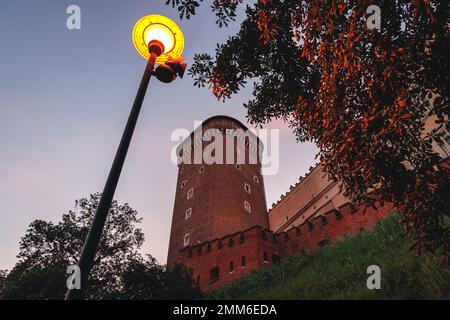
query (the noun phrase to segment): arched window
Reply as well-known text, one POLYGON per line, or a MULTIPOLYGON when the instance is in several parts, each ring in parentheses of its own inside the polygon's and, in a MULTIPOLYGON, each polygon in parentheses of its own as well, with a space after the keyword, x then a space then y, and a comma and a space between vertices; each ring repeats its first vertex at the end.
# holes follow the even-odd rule
POLYGON ((192 213, 192 208, 190 208, 186 210, 185 215, 185 219, 187 220, 191 217, 192 213))
POLYGON ((251 213, 251 204, 249 202, 245 201, 244 202, 244 207, 245 211, 248 211, 246 212, 251 213))
POLYGON ((188 233, 186 234, 185 235, 183 241, 184 246, 188 246, 190 241, 190 234, 188 233))
POLYGON ((194 189, 192 188, 191 187, 188 191, 187 196, 187 200, 191 199, 193 196, 194 189))

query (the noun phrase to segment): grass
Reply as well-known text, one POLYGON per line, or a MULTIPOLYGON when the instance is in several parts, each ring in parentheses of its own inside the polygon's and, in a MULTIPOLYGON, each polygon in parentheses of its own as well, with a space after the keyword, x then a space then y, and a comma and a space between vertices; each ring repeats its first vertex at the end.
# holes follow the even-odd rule
POLYGON ((337 243, 312 252, 291 257, 279 264, 259 272, 255 272, 235 282, 208 294, 205 299, 450 299, 450 268, 440 267, 437 257, 427 254, 418 257, 409 251, 409 241, 402 236, 403 227, 399 222, 399 214, 394 214, 380 222, 372 231, 365 231, 354 236, 345 238, 337 243), (366 285, 367 278, 371 276, 365 272, 369 265, 378 265, 381 269, 381 290, 369 290, 366 285))

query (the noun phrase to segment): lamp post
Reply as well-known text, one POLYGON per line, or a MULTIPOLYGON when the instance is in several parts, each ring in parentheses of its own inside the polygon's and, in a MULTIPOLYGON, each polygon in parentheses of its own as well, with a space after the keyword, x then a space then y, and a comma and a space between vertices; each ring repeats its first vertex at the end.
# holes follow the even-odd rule
POLYGON ((97 249, 113 198, 137 121, 151 76, 155 75, 160 81, 167 83, 172 82, 178 76, 183 77, 186 66, 181 57, 184 46, 184 39, 182 31, 172 20, 160 15, 149 15, 139 20, 133 30, 133 42, 136 49, 147 61, 144 73, 116 154, 94 217, 84 244, 78 264, 80 273, 81 289, 69 289, 66 294, 65 300, 75 300, 84 298, 84 292, 88 284, 88 280, 97 249), (159 65, 155 71, 155 63, 159 65))

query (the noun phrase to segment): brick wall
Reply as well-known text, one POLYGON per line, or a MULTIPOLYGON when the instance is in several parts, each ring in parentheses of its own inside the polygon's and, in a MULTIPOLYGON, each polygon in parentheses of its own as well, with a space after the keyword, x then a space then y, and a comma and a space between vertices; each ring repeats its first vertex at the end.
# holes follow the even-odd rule
POLYGON ((199 244, 187 247, 180 251, 179 262, 192 269, 194 278, 203 291, 208 291, 219 287, 226 283, 231 282, 247 274, 253 270, 257 271, 271 265, 281 259, 300 253, 317 249, 326 244, 335 242, 345 235, 354 234, 362 230, 371 228, 379 221, 388 215, 392 210, 392 206, 388 204, 376 210, 362 206, 356 207, 348 203, 338 209, 334 209, 285 232, 275 233, 259 226, 255 226, 239 232, 199 244), (242 265, 242 257, 245 257, 245 265, 242 265), (232 262, 233 268, 229 268, 232 262))

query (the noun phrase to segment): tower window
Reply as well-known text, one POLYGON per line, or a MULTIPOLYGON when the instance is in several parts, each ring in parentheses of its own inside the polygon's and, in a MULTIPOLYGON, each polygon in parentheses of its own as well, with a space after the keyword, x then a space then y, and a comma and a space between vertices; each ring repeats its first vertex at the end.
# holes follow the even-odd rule
POLYGON ((239 170, 241 170, 241 165, 240 164, 236 164, 236 168, 239 170))
POLYGON ((184 246, 188 246, 190 241, 190 234, 188 233, 186 234, 185 235, 183 241, 184 246))
POLYGON ((192 213, 192 208, 190 208, 186 210, 185 215, 185 219, 187 220, 191 217, 192 213))
POLYGON ((246 258, 244 255, 241 259, 241 267, 245 267, 246 265, 246 258))
POLYGON ((269 263, 269 260, 267 252, 264 252, 263 255, 263 262, 265 263, 269 263))
POLYGON ((229 271, 230 273, 234 272, 234 264, 232 260, 229 265, 229 271))
POLYGON ((192 188, 191 188, 188 190, 187 197, 188 200, 192 198, 193 196, 194 189, 192 188))
POLYGON ((186 179, 182 181, 180 185, 180 189, 183 189, 186 185, 188 181, 187 179, 186 179))
POLYGON ((217 267, 216 267, 210 270, 210 277, 209 277, 211 282, 214 281, 215 281, 219 279, 220 269, 217 267))
POLYGON ((251 204, 249 202, 245 201, 244 202, 244 207, 245 211, 246 211, 250 213, 251 213, 251 204))
POLYGON ((244 186, 245 191, 249 194, 251 194, 251 188, 249 184, 245 183, 244 186))
POLYGON ((254 181, 257 183, 259 183, 259 178, 256 176, 254 176, 254 181))
POLYGON ((199 170, 199 174, 203 174, 204 170, 204 169, 203 165, 199 170))

